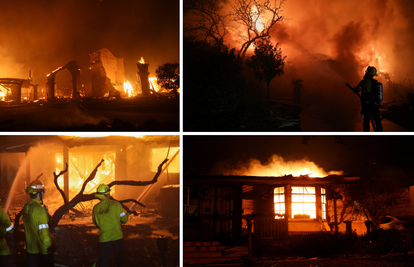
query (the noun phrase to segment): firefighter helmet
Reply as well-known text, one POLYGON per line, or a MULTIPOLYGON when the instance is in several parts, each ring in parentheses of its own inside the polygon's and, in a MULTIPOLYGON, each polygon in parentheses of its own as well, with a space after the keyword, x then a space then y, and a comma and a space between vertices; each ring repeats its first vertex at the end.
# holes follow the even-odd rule
POLYGON ((35 189, 30 186, 29 186, 25 189, 26 193, 31 194, 36 194, 37 192, 35 189))
POLYGON ((369 74, 373 76, 378 76, 377 73, 377 72, 376 68, 372 66, 368 66, 365 72, 365 73, 369 74))
POLYGON ((34 180, 30 185, 30 187, 37 191, 41 191, 46 190, 45 186, 43 182, 39 180, 34 180))
POLYGON ((111 191, 110 189, 106 184, 100 184, 97 188, 97 192, 95 193, 100 194, 106 195, 111 191))

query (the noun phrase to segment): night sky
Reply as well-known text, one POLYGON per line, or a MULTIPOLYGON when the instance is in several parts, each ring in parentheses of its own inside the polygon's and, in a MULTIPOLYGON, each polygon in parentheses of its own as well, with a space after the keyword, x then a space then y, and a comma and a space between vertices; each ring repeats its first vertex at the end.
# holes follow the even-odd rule
POLYGON ((413 164, 414 158, 414 136, 408 136, 184 136, 183 150, 184 174, 222 174, 226 169, 235 168, 250 158, 259 159, 264 166, 272 155, 276 154, 290 161, 306 158, 313 162, 326 171, 343 171, 345 175, 354 175, 363 178, 372 178, 376 176, 381 176, 392 179, 400 179, 414 183, 414 168, 413 164))
POLYGON ((34 82, 42 85, 46 84, 46 75, 60 66, 64 65, 73 60, 77 60, 81 63, 89 63, 89 54, 106 47, 118 58, 124 58, 126 79, 136 81, 136 63, 142 56, 149 65, 150 77, 155 76, 155 70, 158 66, 168 62, 179 62, 179 0, 153 0, 149 1, 121 0, 17 0, 14 1, 0 1, 0 77, 27 78, 30 69, 34 72, 34 82))

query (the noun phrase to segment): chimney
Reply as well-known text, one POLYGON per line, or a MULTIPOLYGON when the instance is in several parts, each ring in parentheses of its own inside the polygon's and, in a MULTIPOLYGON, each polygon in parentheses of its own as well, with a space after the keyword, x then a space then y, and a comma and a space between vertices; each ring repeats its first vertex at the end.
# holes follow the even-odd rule
POLYGON ((142 63, 138 62, 137 65, 137 76, 140 77, 142 89, 142 92, 143 96, 148 96, 150 95, 149 84, 149 75, 148 68, 149 64, 145 63, 142 63))

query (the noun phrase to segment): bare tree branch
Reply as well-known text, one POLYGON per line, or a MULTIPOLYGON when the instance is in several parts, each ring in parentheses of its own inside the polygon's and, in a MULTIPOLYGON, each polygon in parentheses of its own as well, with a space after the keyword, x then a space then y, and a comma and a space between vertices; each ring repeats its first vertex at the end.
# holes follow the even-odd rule
POLYGON ((65 204, 69 202, 68 201, 67 197, 64 192, 60 187, 57 181, 60 176, 68 171, 68 165, 66 162, 66 166, 64 170, 59 172, 59 174, 56 174, 56 172, 53 172, 54 178, 54 183, 56 187, 62 196, 63 199, 65 204))
POLYGON ((283 20, 284 17, 282 16, 284 0, 279 1, 277 0, 266 0, 236 0, 236 4, 232 7, 234 11, 233 16, 233 20, 238 24, 242 26, 242 30, 240 32, 239 28, 235 29, 239 36, 244 40, 238 54, 243 58, 244 58, 248 49, 255 41, 269 37, 272 30, 277 23, 283 20))
POLYGON ((42 172, 35 180, 38 180, 43 174, 42 172))
POLYGON ((227 20, 229 15, 224 12, 224 6, 229 2, 226 0, 199 0, 197 1, 184 1, 184 24, 183 30, 186 37, 191 37, 194 41, 203 40, 209 41, 213 40, 215 44, 219 45, 223 43, 224 39, 228 32, 227 27, 228 22, 227 20))
MULTIPOLYGON (((53 216, 53 225, 49 228, 52 233, 58 224, 63 215, 67 213, 70 209, 74 208, 78 203, 86 201, 90 201, 97 198, 95 197, 95 193, 89 194, 84 194, 84 191, 87 184, 95 178, 97 171, 98 167, 100 167, 104 160, 102 159, 91 173, 84 183, 79 193, 67 203, 58 208, 55 212, 53 216)), ((152 184, 157 182, 158 178, 162 172, 162 168, 164 164, 169 160, 165 159, 158 167, 157 173, 156 173, 151 181, 142 181, 144 182, 136 181, 114 181, 107 185, 110 188, 115 185, 121 185, 142 186, 152 184)), ((128 210, 128 208, 121 203, 128 202, 132 202, 128 200, 121 200, 120 202, 124 209, 128 210)), ((142 204, 135 200, 131 201, 142 206, 142 204)), ((135 212, 132 213, 136 216, 139 215, 135 212)))

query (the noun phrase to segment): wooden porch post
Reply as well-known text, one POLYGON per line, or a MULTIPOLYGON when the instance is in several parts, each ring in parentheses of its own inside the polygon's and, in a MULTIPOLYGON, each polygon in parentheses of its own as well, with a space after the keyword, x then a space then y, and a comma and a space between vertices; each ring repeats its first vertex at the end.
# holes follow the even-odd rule
MULTIPOLYGON (((64 194, 65 194, 68 201, 70 201, 69 190, 69 168, 68 166, 68 170, 65 174, 64 172, 64 194)), ((67 146, 65 145, 64 144, 63 151, 63 164, 62 168, 65 169, 65 167, 66 163, 67 163, 69 167, 69 154, 68 150, 69 150, 67 146)))
MULTIPOLYGON (((27 151, 25 152, 26 164, 26 187, 29 186, 31 181, 30 180, 30 157, 27 151)), ((28 194, 26 194, 27 200, 28 201, 30 201, 30 198, 28 194)))
POLYGON ((337 236, 338 232, 338 226, 337 213, 337 209, 336 198, 334 198, 334 215, 335 229, 335 233, 337 236))

